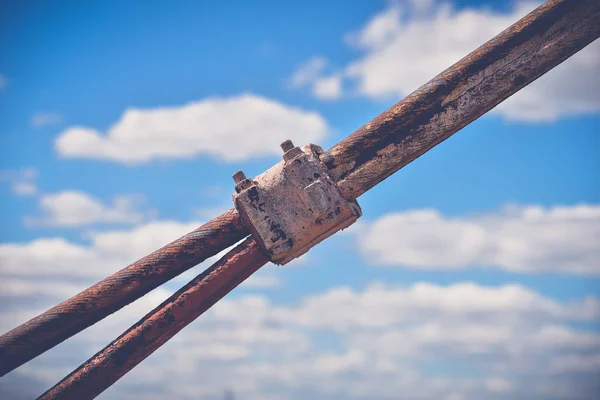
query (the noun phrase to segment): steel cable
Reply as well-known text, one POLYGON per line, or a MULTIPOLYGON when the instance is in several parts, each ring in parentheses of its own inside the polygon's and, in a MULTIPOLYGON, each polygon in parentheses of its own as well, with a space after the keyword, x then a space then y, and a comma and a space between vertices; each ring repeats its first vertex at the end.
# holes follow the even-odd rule
MULTIPOLYGON (((417 158, 596 39, 600 36, 600 3, 596 0, 550 0, 380 115, 326 152, 321 158, 348 198, 356 198, 399 169, 417 158)), ((253 240, 248 239, 239 247, 193 281, 148 315, 124 334, 41 397, 45 399, 64 398, 70 394, 78 398, 92 398, 104 390, 252 273, 266 263, 266 259, 253 240), (190 309, 186 312, 176 313, 173 304, 183 303, 190 309), (235 263, 238 256, 243 258, 230 274, 227 262, 235 263), (120 356, 117 362, 112 353, 120 356), (222 275, 216 271, 224 267, 222 275)))
POLYGON ((348 198, 357 198, 402 167, 408 164, 467 125, 595 40, 600 36, 600 0, 550 0, 471 53, 328 150, 321 158, 348 198))
POLYGON ((106 389, 171 338, 183 328, 207 310, 219 300, 270 260, 251 237, 243 242, 157 307, 110 344, 87 361, 56 385, 38 398, 39 400, 60 399, 76 399, 81 400, 92 399, 106 389))
POLYGON ((249 233, 236 211, 232 209, 202 226, 112 275, 29 321, 0 336, 0 377, 5 374, 132 302, 169 280, 246 237, 249 233))

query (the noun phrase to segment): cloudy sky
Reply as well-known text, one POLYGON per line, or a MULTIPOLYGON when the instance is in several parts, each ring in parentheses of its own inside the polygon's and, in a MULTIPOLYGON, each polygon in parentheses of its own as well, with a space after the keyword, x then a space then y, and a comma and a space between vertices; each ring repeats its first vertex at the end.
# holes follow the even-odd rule
MULTIPOLYGON (((297 144, 318 143, 326 149, 534 8, 537 3, 459 0, 322 2, 46 1, 1 2, 0 17, 0 334, 14 327, 231 207, 232 173, 241 168, 252 177, 280 160, 279 142, 291 137, 297 144)), ((221 399, 231 389, 239 400, 366 399, 591 399, 600 392, 600 85, 600 42, 595 43, 360 198, 364 216, 354 227, 323 242, 289 267, 267 266, 103 394, 101 399, 221 399)), ((20 368, 0 379, 0 397, 8 400, 29 399, 42 393, 207 266, 203 264, 20 368)))

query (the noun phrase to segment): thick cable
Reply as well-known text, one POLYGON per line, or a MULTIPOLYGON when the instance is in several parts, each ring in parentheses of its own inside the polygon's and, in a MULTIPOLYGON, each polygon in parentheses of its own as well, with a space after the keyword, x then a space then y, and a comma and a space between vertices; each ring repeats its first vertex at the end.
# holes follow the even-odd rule
POLYGON ((238 213, 232 209, 202 226, 90 287, 76 295, 8 332, 0 337, 0 377, 5 374, 132 302, 169 280, 239 241, 249 234, 238 213))
POLYGON ((404 166, 408 164, 467 125, 595 40, 600 36, 600 0, 550 0, 471 53, 337 144, 327 151, 321 158, 329 168, 331 174, 348 198, 356 198, 404 166))
MULTIPOLYGON (((399 169, 414 160, 536 79, 580 50, 600 36, 600 3, 596 0, 550 0, 439 75, 422 87, 386 111, 326 152, 321 158, 348 198, 356 198, 399 169)), ((86 376, 92 373, 82 369, 77 370, 86 376)), ((139 342, 132 350, 143 347, 144 342, 139 342)), ((220 283, 226 288, 230 285, 226 279, 220 283)), ((72 380, 72 373, 63 383, 72 380)), ((85 387, 75 385, 80 388, 85 395, 85 387)), ((98 371, 91 363, 91 371, 98 371)), ((127 356, 120 362, 127 363, 127 356)), ((142 360, 134 359, 133 364, 142 360)), ((179 323, 176 317, 173 323, 179 323)))
POLYGON ((183 328, 194 320, 270 260, 252 238, 248 238, 205 271, 194 279, 134 325, 118 338, 79 367, 60 382, 37 399, 40 400, 76 399, 81 400, 93 399, 105 390, 171 338, 183 328))

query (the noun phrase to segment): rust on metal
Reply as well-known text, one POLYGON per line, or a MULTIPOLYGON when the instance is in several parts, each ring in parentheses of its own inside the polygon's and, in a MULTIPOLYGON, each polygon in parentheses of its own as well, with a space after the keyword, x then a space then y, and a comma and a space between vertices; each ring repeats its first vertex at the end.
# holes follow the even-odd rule
POLYGON ((348 198, 356 198, 401 168, 414 160, 496 106, 501 102, 580 50, 600 36, 600 0, 550 0, 474 51, 331 148, 321 158, 329 168, 330 172, 348 198))
POLYGON ((240 170, 233 174, 232 176, 236 184, 246 179, 246 177, 243 171, 240 170))
POLYGON ((144 317, 118 338, 83 364, 59 383, 38 398, 40 400, 76 399, 80 400, 93 399, 171 338, 183 328, 194 320, 270 260, 253 238, 248 238, 144 317))
POLYGON ((0 377, 14 369, 144 295, 153 289, 242 239, 249 233, 236 210, 232 209, 204 225, 99 282, 71 298, 1 336, 0 337, 0 377))
MULTIPOLYGON (((600 36, 600 0, 550 0, 473 52, 320 156, 332 179, 337 183, 345 199, 351 201, 462 128, 596 39, 600 36)), ((223 226, 194 232, 138 262, 0 338, 0 371, 8 371, 83 329, 167 280, 244 236, 249 232, 236 213, 230 211, 223 226), (131 283, 134 290, 126 289, 131 283)), ((267 262, 268 256, 254 238, 248 240, 187 285, 103 350, 45 394, 42 399, 93 398, 104 390, 241 282, 267 262)), ((256 184, 241 172, 234 174, 236 192, 240 193, 256 184)), ((283 142, 282 147, 285 161, 295 160, 298 154, 291 142, 283 142)))
POLYGON ((288 140, 281 144, 284 160, 253 179, 235 179, 242 176, 235 174, 233 179, 237 182, 233 199, 236 207, 254 237, 269 255, 272 262, 283 265, 307 252, 312 247, 338 231, 351 225, 363 214, 356 200, 348 200, 343 197, 335 182, 329 176, 327 168, 319 159, 324 151, 318 146, 310 144, 301 149, 288 140))

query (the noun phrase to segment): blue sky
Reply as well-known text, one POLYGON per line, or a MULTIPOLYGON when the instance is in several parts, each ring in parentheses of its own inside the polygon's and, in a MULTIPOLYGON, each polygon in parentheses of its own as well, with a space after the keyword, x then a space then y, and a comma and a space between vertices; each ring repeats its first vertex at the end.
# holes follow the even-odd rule
MULTIPOLYGON (((279 142, 289 137, 299 144, 313 142, 328 148, 535 7, 531 2, 442 1, 302 2, 119 2, 4 2, 0 11, 0 218, 0 298, 10 306, 0 313, 0 329, 6 331, 140 257, 178 237, 231 206, 232 173, 242 168, 248 176, 259 174, 279 160, 279 142)), ((239 398, 387 399, 400 391, 415 399, 421 386, 431 387, 421 398, 588 398, 597 389, 592 379, 600 368, 600 263, 600 167, 598 127, 600 120, 600 84, 594 77, 600 65, 600 46, 594 44, 358 199, 364 214, 357 225, 317 246, 309 254, 288 267, 266 267, 211 312, 184 330, 180 340, 165 346, 100 398, 150 398, 138 389, 139 382, 156 380, 158 398, 220 398, 224 388, 233 387, 239 398)), ((18 399, 40 394, 204 268, 203 264, 96 326, 1 379, 0 392, 18 399)))

